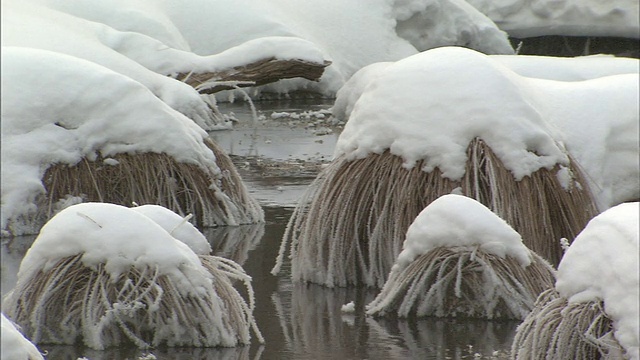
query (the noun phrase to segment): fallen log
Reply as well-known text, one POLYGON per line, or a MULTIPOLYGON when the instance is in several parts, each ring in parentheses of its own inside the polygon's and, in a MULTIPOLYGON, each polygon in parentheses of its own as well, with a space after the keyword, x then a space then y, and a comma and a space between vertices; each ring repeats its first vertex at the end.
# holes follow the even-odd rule
POLYGON ((312 81, 319 81, 326 67, 332 63, 329 61, 324 61, 323 63, 313 62, 297 59, 280 60, 272 57, 273 58, 263 59, 246 65, 234 67, 229 69, 217 72, 191 73, 182 73, 178 74, 177 79, 189 84, 202 94, 210 94, 239 87, 258 86, 276 82, 280 80, 300 77, 312 81))

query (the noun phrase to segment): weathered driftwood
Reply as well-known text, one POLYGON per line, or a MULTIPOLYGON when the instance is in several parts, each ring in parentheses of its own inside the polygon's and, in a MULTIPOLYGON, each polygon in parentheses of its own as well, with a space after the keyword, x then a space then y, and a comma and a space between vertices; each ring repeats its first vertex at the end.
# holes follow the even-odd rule
POLYGON ((298 59, 282 60, 274 58, 267 58, 243 66, 239 66, 218 72, 178 74, 178 79, 190 85, 203 94, 211 94, 224 90, 228 90, 237 87, 257 86, 272 83, 284 79, 294 78, 298 77, 313 81, 318 81, 327 66, 331 64, 330 60, 322 63, 311 62, 298 59))

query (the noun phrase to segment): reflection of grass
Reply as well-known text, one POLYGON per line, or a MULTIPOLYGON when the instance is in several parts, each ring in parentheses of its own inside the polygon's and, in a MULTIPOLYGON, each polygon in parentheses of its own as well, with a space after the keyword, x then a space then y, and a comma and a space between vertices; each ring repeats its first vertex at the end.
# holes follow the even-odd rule
POLYGON ((401 317, 415 316, 461 317, 473 317, 493 319, 508 319, 521 320, 530 312, 538 295, 545 290, 554 286, 555 278, 553 268, 539 256, 532 252, 532 263, 524 268, 516 259, 509 256, 503 258, 485 252, 475 247, 458 247, 452 248, 438 247, 418 257, 404 269, 393 271, 377 298, 367 306, 367 314, 374 315, 397 314, 401 317))
POLYGON ((558 240, 565 238, 572 239, 597 212, 581 172, 573 160, 569 167, 573 182, 571 189, 564 189, 558 177, 560 166, 549 169, 542 168, 518 182, 487 145, 482 140, 476 139, 468 145, 466 171, 461 181, 453 181, 442 177, 438 169, 428 172, 421 171, 421 163, 409 170, 402 166, 403 160, 387 151, 381 154, 370 154, 366 158, 350 161, 338 157, 320 173, 300 202, 291 219, 283 240, 280 257, 284 255, 287 244, 291 244, 292 271, 293 279, 318 283, 328 286, 343 286, 362 283, 381 288, 402 246, 407 229, 421 210, 434 200, 457 189, 464 195, 476 199, 506 221, 521 235, 526 246, 554 264, 558 263, 563 251, 558 240))
POLYGON ((593 301, 578 303, 570 303, 564 298, 559 295, 555 289, 550 289, 540 295, 533 310, 518 328, 512 347, 512 357, 527 359, 580 359, 623 358, 624 351, 613 335, 612 321, 604 311, 604 305, 602 301, 593 301))

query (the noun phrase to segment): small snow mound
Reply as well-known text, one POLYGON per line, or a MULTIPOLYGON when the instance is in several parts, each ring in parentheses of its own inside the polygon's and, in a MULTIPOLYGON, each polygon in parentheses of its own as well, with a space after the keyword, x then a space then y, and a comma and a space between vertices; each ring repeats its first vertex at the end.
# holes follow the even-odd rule
POLYGON ((166 274, 173 278, 178 285, 185 284, 187 289, 200 285, 208 286, 209 277, 205 273, 197 256, 188 246, 175 238, 155 221, 139 212, 120 205, 101 203, 84 203, 71 206, 63 210, 47 222, 25 256, 20 266, 18 277, 23 278, 26 274, 41 270, 46 271, 52 267, 61 259, 82 253, 82 262, 89 267, 94 267, 101 263, 105 263, 105 268, 112 278, 117 278, 118 274, 124 273, 132 266, 141 268, 146 266, 159 269, 160 274, 166 274), (201 276, 186 279, 182 274, 185 268, 192 269, 192 275, 202 272, 201 276))
POLYGON ((352 301, 348 303, 343 305, 341 308, 341 312, 346 313, 354 313, 355 311, 355 303, 352 301))
POLYGON ((531 262, 532 257, 530 252, 522 242, 521 236, 504 221, 483 205, 472 199, 461 195, 449 194, 436 199, 419 214, 409 228, 403 248, 392 271, 398 271, 406 267, 419 256, 439 247, 470 246, 478 246, 481 250, 501 257, 510 256, 516 259, 524 267, 528 266, 531 262))

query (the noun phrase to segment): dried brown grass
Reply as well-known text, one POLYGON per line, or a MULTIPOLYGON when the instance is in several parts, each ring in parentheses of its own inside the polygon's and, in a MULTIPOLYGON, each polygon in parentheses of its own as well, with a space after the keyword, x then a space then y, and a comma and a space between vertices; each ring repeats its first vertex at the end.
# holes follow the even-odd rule
POLYGON ((100 156, 94 162, 85 158, 75 165, 57 164, 49 167, 42 178, 46 189, 46 198, 42 200, 44 212, 41 221, 45 221, 54 215, 55 203, 68 195, 80 197, 86 202, 105 202, 129 206, 134 203, 161 205, 183 216, 194 213, 194 223, 200 227, 247 224, 263 221, 263 212, 256 200, 252 199, 242 181, 229 157, 212 140, 205 140, 206 145, 214 152, 221 175, 216 174, 209 170, 196 164, 183 163, 164 153, 143 153, 131 154, 123 153, 110 157, 118 161, 118 165, 107 165, 100 156))
POLYGON ((413 316, 460 317, 470 317, 492 319, 509 319, 522 320, 532 309, 536 299, 540 293, 554 286, 555 276, 553 268, 539 256, 532 253, 532 263, 525 268, 514 258, 507 256, 503 258, 483 251, 475 247, 439 247, 419 256, 404 269, 393 271, 379 295, 367 307, 367 315, 382 316, 390 313, 403 317, 413 316))
POLYGON ((511 359, 584 359, 623 358, 624 351, 613 335, 612 321, 604 311, 604 305, 602 301, 593 301, 581 303, 570 303, 552 288, 541 294, 536 302, 535 307, 518 328, 512 346, 511 359))
POLYGON ((206 347, 223 346, 230 347, 249 344, 252 328, 260 341, 264 341, 252 316, 254 304, 251 295, 249 303, 245 302, 230 282, 236 278, 246 282, 250 295, 252 293, 249 278, 239 266, 227 260, 211 256, 200 256, 204 267, 212 276, 212 285, 206 288, 185 289, 185 283, 176 284, 169 275, 162 274, 157 267, 133 267, 114 278, 106 271, 103 263, 88 268, 81 260, 82 254, 60 259, 50 270, 39 270, 19 282, 3 301, 3 311, 14 319, 35 343, 66 344, 70 345, 81 342, 91 348, 101 350, 108 347, 131 344, 141 348, 156 347, 160 345, 206 347))
POLYGON ((318 283, 329 287, 359 284, 375 287, 382 287, 394 262, 400 251, 408 228, 420 211, 437 198, 459 188, 462 194, 478 200, 510 224, 523 238, 523 243, 556 266, 562 255, 561 238, 573 239, 597 212, 581 171, 572 159, 569 166, 575 185, 570 189, 564 189, 557 176, 560 166, 549 169, 541 169, 517 182, 489 147, 481 139, 474 139, 468 147, 465 174, 459 182, 443 178, 439 169, 428 172, 423 171, 421 162, 411 169, 402 168, 403 160, 387 151, 381 154, 371 154, 365 158, 351 161, 339 157, 320 173, 300 202, 293 214, 284 235, 278 261, 272 272, 279 272, 287 245, 291 245, 292 276, 294 280, 318 283))

